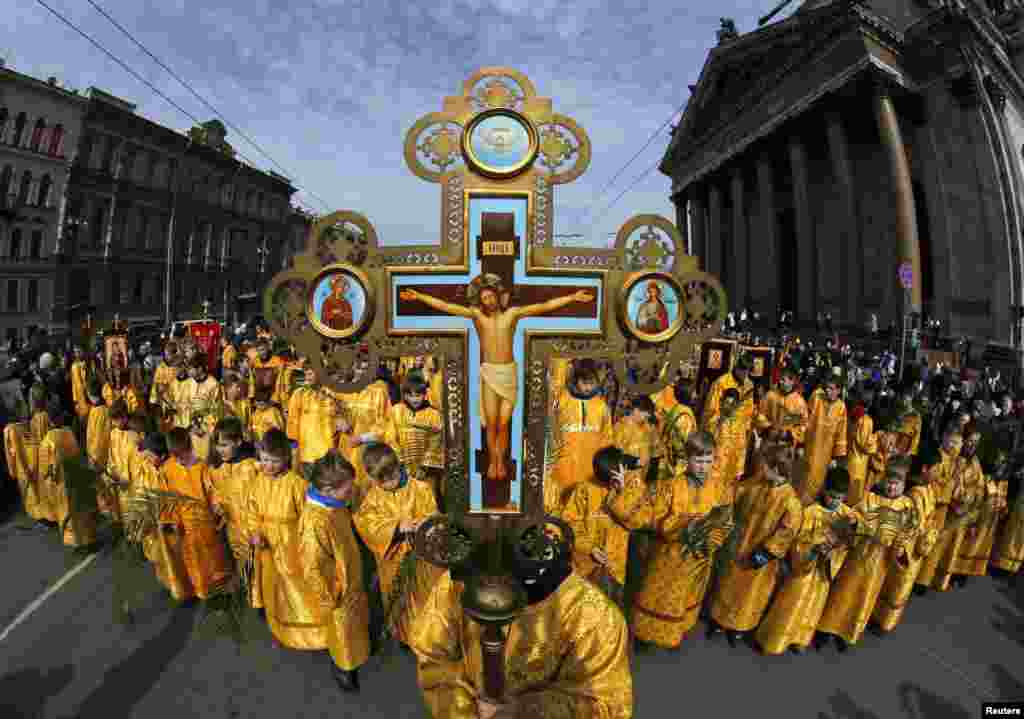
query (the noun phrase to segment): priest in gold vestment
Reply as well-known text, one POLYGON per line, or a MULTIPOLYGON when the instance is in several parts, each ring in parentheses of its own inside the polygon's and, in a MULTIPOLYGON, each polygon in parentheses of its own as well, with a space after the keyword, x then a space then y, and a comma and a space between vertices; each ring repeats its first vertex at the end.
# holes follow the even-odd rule
POLYGON ((787 439, 796 447, 803 447, 805 443, 809 411, 805 400, 797 388, 797 374, 794 369, 787 367, 780 370, 779 387, 769 390, 759 405, 754 425, 759 434, 769 441, 776 441, 787 439))
POLYGON ((714 633, 724 629, 733 644, 739 636, 757 627, 767 607, 780 576, 781 566, 800 530, 802 519, 802 505, 790 482, 793 466, 793 449, 787 445, 770 445, 764 449, 757 476, 742 482, 733 510, 739 527, 739 542, 736 555, 719 578, 717 587, 710 605, 710 631, 714 633))
POLYGON ((461 604, 462 586, 445 573, 438 580, 409 641, 417 657, 417 679, 431 719, 517 719, 521 717, 560 719, 632 719, 634 703, 630 659, 629 632, 621 612, 597 588, 574 572, 567 560, 543 576, 523 578, 530 604, 509 628, 505 657, 506 704, 492 705, 483 694, 484 681, 481 648, 481 627, 464 613, 461 604))
POLYGON ((1007 500, 1010 513, 1001 525, 992 554, 991 565, 996 571, 1012 575, 1019 571, 1024 560, 1024 492, 1021 487, 1024 482, 1024 466, 1014 467, 1009 483, 1007 500))
POLYGON ((847 501, 851 506, 855 506, 863 500, 867 487, 869 467, 872 457, 878 452, 878 437, 871 411, 875 395, 874 383, 866 383, 861 390, 861 395, 849 415, 847 468, 850 486, 847 501))
POLYGON ((858 516, 844 501, 849 485, 848 472, 840 466, 829 470, 820 501, 803 509, 801 528, 789 554, 792 573, 786 578, 753 636, 765 654, 778 655, 788 650, 801 654, 813 641, 832 586, 847 556, 848 548, 837 541, 835 529, 840 522, 855 524, 858 516))
POLYGON ((949 516, 949 507, 952 501, 955 479, 963 443, 963 437, 957 428, 949 428, 942 440, 942 445, 939 449, 937 462, 930 463, 924 470, 935 506, 929 517, 929 528, 934 531, 935 540, 929 552, 924 558, 915 579, 915 593, 925 594, 931 586, 944 550, 943 536, 949 516))
POLYGON ((306 583, 320 612, 320 620, 326 628, 327 646, 333 665, 335 680, 343 691, 359 691, 359 668, 370 656, 369 607, 367 594, 363 585, 362 557, 354 532, 349 501, 356 473, 350 463, 334 450, 317 461, 311 473, 312 485, 307 492, 307 501, 299 524, 300 559, 306 583))
POLYGON ((742 354, 737 359, 731 372, 721 376, 712 383, 705 404, 703 414, 703 428, 717 438, 721 434, 723 440, 717 447, 719 457, 716 461, 716 471, 721 472, 731 492, 745 471, 748 444, 753 427, 755 410, 754 387, 749 377, 752 361, 748 354, 742 354), (731 389, 736 393, 736 407, 726 431, 722 429, 722 402, 725 392, 731 389))

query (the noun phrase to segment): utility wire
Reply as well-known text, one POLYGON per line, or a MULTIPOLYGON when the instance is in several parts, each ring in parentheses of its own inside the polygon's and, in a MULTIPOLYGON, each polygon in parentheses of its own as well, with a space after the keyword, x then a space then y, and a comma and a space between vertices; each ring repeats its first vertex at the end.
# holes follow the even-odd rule
MULTIPOLYGON (((37 3, 43 7, 109 58, 175 108, 198 124, 204 122, 198 118, 164 93, 152 83, 142 76, 89 35, 48 4, 43 0, 36 0, 37 3)), ((256 163, 240 152, 236 151, 237 155, 254 167, 256 163)), ((296 189, 300 189, 297 185, 296 189)))
POLYGON ((659 160, 638 177, 630 184, 625 187, 611 202, 606 205, 594 219, 590 226, 592 227, 626 194, 658 167, 661 161, 659 160))
POLYGON ((614 184, 615 182, 622 174, 650 145, 680 112, 684 110, 690 99, 687 99, 656 129, 644 144, 615 174, 597 195, 594 196, 593 200, 581 217, 581 219, 586 218, 597 203, 598 199, 604 195, 614 184))
MULTIPOLYGON (((129 31, 93 0, 86 1, 135 44, 140 49, 205 106, 282 172, 286 176, 293 175, 272 157, 257 143, 242 130, 230 121, 208 101, 145 46, 129 31)), ((330 212, 330 207, 324 200, 310 190, 304 189, 306 193, 317 200, 330 212)))

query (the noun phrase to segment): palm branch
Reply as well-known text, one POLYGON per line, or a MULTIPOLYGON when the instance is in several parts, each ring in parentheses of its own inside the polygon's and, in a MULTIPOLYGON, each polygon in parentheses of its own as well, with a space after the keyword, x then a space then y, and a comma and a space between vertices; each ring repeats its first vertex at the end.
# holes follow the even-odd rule
MULTIPOLYGON (((61 475, 63 479, 64 487, 68 500, 69 510, 68 515, 61 524, 61 533, 79 516, 98 512, 98 495, 101 485, 100 475, 93 467, 85 454, 76 456, 64 458, 61 462, 61 475)), ((52 466, 51 471, 56 469, 52 466)))
POLYGON ((201 431, 205 430, 206 419, 210 417, 214 419, 215 423, 220 421, 229 414, 228 410, 224 401, 221 397, 215 394, 211 396, 202 396, 194 400, 192 404, 192 412, 191 416, 192 426, 197 428, 201 431))
POLYGON ((687 438, 679 427, 677 421, 682 411, 677 405, 669 410, 658 410, 658 417, 659 425, 661 429, 661 439, 668 455, 669 464, 674 466, 681 454, 687 438))
POLYGON ((211 589, 209 594, 203 603, 203 613, 196 629, 196 637, 208 640, 224 637, 231 639, 240 650, 250 643, 259 631, 262 625, 258 612, 252 606, 253 552, 243 567, 241 574, 227 578, 211 589))
POLYGON ((557 397, 552 401, 549 413, 545 420, 544 436, 545 440, 545 450, 544 465, 545 471, 551 471, 558 463, 564 455, 566 446, 566 438, 560 420, 560 404, 557 397))

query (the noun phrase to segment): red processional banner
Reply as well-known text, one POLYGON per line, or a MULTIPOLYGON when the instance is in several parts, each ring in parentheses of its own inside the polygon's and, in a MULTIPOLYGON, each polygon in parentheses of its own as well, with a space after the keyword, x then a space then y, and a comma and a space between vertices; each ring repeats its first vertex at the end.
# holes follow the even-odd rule
POLYGON ((212 321, 198 322, 189 325, 190 334, 200 351, 206 354, 208 362, 208 371, 212 374, 216 372, 219 366, 221 354, 220 350, 221 328, 219 322, 212 321))

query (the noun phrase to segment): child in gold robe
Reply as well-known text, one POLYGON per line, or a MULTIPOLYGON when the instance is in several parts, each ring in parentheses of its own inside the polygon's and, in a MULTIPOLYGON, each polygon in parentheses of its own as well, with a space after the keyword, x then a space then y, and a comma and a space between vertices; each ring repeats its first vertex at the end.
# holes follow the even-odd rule
MULTIPOLYGON (((356 468, 356 482, 351 502, 357 513, 362 499, 374 484, 367 473, 362 460, 363 449, 370 443, 384 441, 393 406, 390 397, 388 383, 378 378, 358 393, 339 394, 325 388, 326 394, 336 400, 333 411, 336 420, 341 419, 346 428, 337 437, 336 447, 356 468)), ((357 372, 368 371, 357 367, 357 372)))
POLYGON ((1024 560, 1024 494, 1021 490, 1024 483, 1024 465, 1018 465, 1013 469, 1008 482, 1007 501, 1010 513, 1001 525, 992 554, 991 566, 996 574, 1014 575, 1019 571, 1024 560))
POLYGON ((250 420, 251 434, 255 441, 259 441, 266 433, 272 429, 284 431, 286 426, 285 420, 280 407, 272 401, 275 390, 276 375, 272 371, 265 369, 255 370, 256 382, 252 399, 253 408, 250 420))
POLYGON ((144 439, 146 432, 146 419, 140 415, 129 415, 124 402, 117 402, 111 408, 111 444, 108 471, 113 481, 118 501, 117 509, 123 518, 136 479, 136 465, 139 460, 138 445, 144 439))
POLYGON ((740 401, 738 389, 728 387, 719 399, 715 422, 708 427, 716 440, 716 467, 721 473, 726 486, 725 503, 732 504, 743 476, 742 467, 745 463, 745 454, 747 449, 746 430, 747 425, 739 414, 740 401), (740 450, 744 453, 741 459, 740 450))
POLYGON ((86 395, 88 380, 87 358, 82 348, 77 346, 73 350, 74 359, 70 369, 72 399, 80 425, 84 427, 87 421, 90 408, 86 395))
POLYGON ((768 391, 764 398, 759 404, 756 418, 754 423, 757 430, 767 441, 772 442, 787 440, 797 447, 804 447, 809 411, 805 400, 797 389, 797 372, 791 367, 781 369, 778 387, 768 391))
POLYGON ((891 472, 897 472, 914 482, 907 495, 913 503, 912 524, 907 527, 908 551, 905 563, 894 561, 888 569, 885 580, 874 609, 869 627, 881 637, 894 630, 902 618, 913 591, 914 585, 922 565, 937 541, 939 529, 931 524, 931 516, 934 512, 937 488, 930 483, 927 475, 910 477, 911 461, 909 454, 892 459, 889 466, 891 472))
POLYGON ((178 581, 164 584, 175 599, 181 601, 194 598, 207 599, 212 591, 230 578, 232 571, 210 504, 211 489, 209 467, 198 459, 192 450, 190 433, 183 428, 175 428, 166 436, 170 458, 161 468, 167 490, 196 501, 179 504, 174 513, 174 522, 168 542, 171 549, 172 561, 178 565, 173 575, 178 581))
POLYGON ((793 468, 793 449, 784 444, 766 446, 758 471, 758 475, 741 484, 735 502, 734 513, 739 518, 740 532, 737 554, 720 577, 710 605, 709 636, 725 631, 731 645, 743 634, 757 627, 767 607, 780 576, 781 566, 800 529, 802 521, 802 505, 790 481, 793 468))
POLYGON ((228 544, 240 572, 246 571, 250 558, 250 547, 247 528, 251 522, 247 496, 259 471, 253 447, 244 441, 245 434, 240 420, 235 417, 226 417, 218 422, 212 435, 212 453, 210 466, 211 504, 215 513, 221 518, 225 525, 228 544))
POLYGON ((143 409, 141 397, 138 391, 132 383, 129 370, 125 369, 115 369, 111 371, 116 378, 113 382, 109 382, 103 385, 102 392, 102 397, 107 406, 111 406, 119 399, 125 402, 129 412, 133 414, 143 409))
POLYGON ((673 386, 675 402, 671 409, 662 412, 659 416, 660 431, 662 436, 663 458, 667 465, 667 469, 674 471, 678 462, 685 462, 685 456, 684 449, 686 441, 691 434, 699 428, 693 408, 693 389, 692 382, 682 380, 673 386))
POLYGON ((362 458, 366 471, 373 483, 355 514, 354 520, 358 532, 376 560, 380 587, 385 603, 385 609, 390 615, 390 628, 395 639, 407 645, 409 638, 409 632, 438 577, 444 571, 431 564, 417 560, 415 585, 411 587, 394 587, 401 564, 411 550, 415 532, 423 521, 438 512, 432 488, 424 482, 409 476, 392 447, 383 443, 373 443, 365 447, 362 458), (395 591, 412 592, 400 616, 393 603, 399 599, 395 591))
POLYGON ((252 441, 251 430, 252 403, 248 396, 248 382, 239 375, 233 372, 229 372, 224 374, 224 384, 225 408, 228 413, 238 419, 242 424, 245 441, 252 441))
POLYGON ((599 449, 614 443, 614 438, 611 412, 604 398, 600 396, 600 388, 597 370, 592 360, 578 360, 574 365, 565 389, 559 396, 552 421, 557 423, 562 445, 560 454, 551 472, 565 497, 576 484, 589 480, 594 456, 599 449))
POLYGON ((653 494, 621 477, 616 480, 608 505, 609 514, 631 530, 652 529, 658 533, 642 586, 633 601, 634 632, 637 639, 668 649, 677 648, 697 621, 710 578, 714 554, 728 535, 728 523, 716 523, 707 518, 714 509, 724 505, 725 483, 714 465, 715 453, 714 438, 704 430, 690 434, 685 447, 686 463, 678 465, 673 479, 658 481, 653 494), (706 551, 681 551, 682 530, 694 522, 707 522, 712 538, 706 551))
POLYGON ((311 471, 312 485, 307 491, 306 502, 299 524, 300 560, 306 584, 319 611, 319 620, 326 628, 327 646, 335 679, 342 691, 355 692, 359 690, 359 667, 368 660, 370 653, 369 618, 369 602, 363 583, 362 557, 354 532, 349 498, 354 484, 355 471, 351 464, 337 452, 332 451, 318 460, 311 471))
POLYGON ((613 427, 614 443, 623 453, 639 460, 638 470, 643 478, 655 479, 648 473, 657 466, 662 454, 655 407, 653 402, 648 396, 635 396, 628 401, 626 413, 613 427))
POLYGON ((403 381, 402 390, 402 402, 392 406, 388 419, 384 426, 384 441, 395 449, 404 468, 414 477, 429 483, 433 487, 437 504, 441 506, 444 495, 444 487, 438 482, 444 463, 443 421, 439 410, 428 403, 427 396, 430 387, 418 370, 410 370, 403 381))
POLYGON ((68 427, 71 420, 58 405, 51 405, 50 412, 51 427, 39 446, 39 475, 45 489, 50 508, 50 515, 57 524, 62 533, 64 545, 79 548, 93 548, 97 541, 97 516, 94 508, 82 508, 74 506, 67 487, 65 461, 80 458, 82 453, 73 431, 68 427))
POLYGON ((975 524, 985 501, 986 489, 985 476, 976 454, 983 435, 973 422, 967 425, 959 458, 952 471, 952 489, 950 495, 950 503, 945 526, 933 551, 939 555, 930 587, 939 591, 947 591, 954 579, 957 586, 962 586, 966 578, 956 573, 956 566, 960 551, 969 531, 975 524))
MULTIPOLYGON (((104 404, 99 383, 94 381, 87 389, 87 398, 91 406, 86 427, 86 454, 90 463, 95 470, 105 477, 100 485, 109 487, 109 481, 105 478, 112 476, 109 465, 111 441, 112 422, 110 408, 104 404)), ((107 517, 115 513, 115 501, 114 488, 107 491, 98 491, 97 498, 99 511, 107 517)))
POLYGON ((333 419, 335 401, 319 385, 316 372, 310 368, 306 368, 302 385, 290 397, 286 420, 287 424, 287 434, 290 440, 297 444, 295 455, 299 467, 315 462, 334 448, 335 437, 333 419))
MULTIPOLYGON (((48 397, 45 389, 41 384, 36 384, 30 389, 29 398, 32 412, 29 424, 30 431, 37 442, 42 440, 51 427, 48 410, 48 397)), ((85 400, 90 410, 94 406, 88 399, 88 392, 85 400)), ((83 429, 88 426, 88 413, 86 419, 82 424, 83 429)))
POLYGON ((858 516, 844 501, 849 485, 848 472, 840 466, 828 471, 825 488, 818 502, 803 509, 800 531, 790 550, 789 556, 792 573, 785 579, 753 637, 765 654, 774 655, 782 654, 788 649, 794 653, 802 653, 813 641, 832 585, 847 556, 848 548, 838 540, 835 530, 837 523, 844 522, 854 526, 858 516))
POLYGON ((867 627, 890 566, 894 562, 906 567, 913 535, 905 532, 906 518, 913 510, 913 502, 904 495, 905 479, 899 471, 892 471, 886 481, 882 494, 877 491, 869 492, 857 510, 872 533, 872 538, 855 545, 835 580, 818 628, 821 633, 831 635, 839 651, 844 651, 859 641, 867 627))
POLYGON ((48 530, 53 519, 38 473, 38 454, 40 442, 32 434, 29 423, 28 409, 24 402, 19 402, 20 421, 7 423, 3 428, 4 446, 9 477, 17 482, 26 514, 36 522, 36 527, 41 530, 48 530))
POLYGON ((1000 522, 1008 512, 1007 495, 1008 483, 1007 479, 1008 463, 1006 452, 999 450, 992 460, 988 460, 983 468, 985 472, 984 498, 979 501, 980 505, 975 518, 967 527, 964 540, 959 549, 957 558, 952 567, 953 574, 962 577, 961 584, 969 577, 985 576, 988 572, 988 567, 1000 522))
POLYGON ((172 409, 171 428, 178 427, 188 430, 191 425, 191 416, 195 386, 195 382, 191 379, 189 366, 183 360, 181 365, 176 368, 176 374, 168 387, 169 400, 172 409))
POLYGON ((256 548, 254 560, 254 606, 264 608, 273 637, 285 647, 301 650, 320 650, 326 646, 326 630, 319 620, 319 609, 303 580, 299 549, 298 525, 306 501, 307 481, 290 469, 291 446, 284 432, 277 428, 268 430, 257 445, 259 472, 251 481, 252 487, 246 499, 249 515, 247 519, 250 543, 256 548))
POLYGON ((805 454, 806 475, 800 490, 801 499, 806 506, 814 502, 818 496, 828 468, 847 454, 847 415, 846 406, 840 397, 842 382, 842 376, 834 373, 828 376, 822 387, 815 390, 810 401, 810 418, 808 424, 805 454))
POLYGON ((869 466, 873 456, 878 452, 878 435, 875 430, 875 423, 870 410, 874 401, 875 389, 873 383, 866 383, 862 389, 860 398, 849 415, 847 468, 850 485, 847 500, 853 507, 861 502, 867 489, 869 466))
MULTIPOLYGON (((629 471, 626 467, 635 456, 628 456, 620 447, 610 446, 598 451, 593 460, 594 479, 575 485, 562 510, 562 517, 573 530, 575 541, 572 565, 581 576, 592 581, 617 605, 623 606, 624 592, 630 536, 630 530, 608 513, 607 504, 615 479, 629 471)), ((642 484, 643 470, 630 471, 629 481, 638 481, 642 484)))
POLYGON ((723 481, 734 485, 745 472, 748 444, 754 420, 754 387, 749 377, 752 361, 748 354, 742 354, 737 358, 732 371, 716 379, 711 385, 704 408, 702 420, 703 428, 716 437, 716 444, 719 457, 716 461, 719 471, 723 472, 723 481), (721 419, 723 395, 730 389, 734 390, 736 397, 736 407, 733 415, 734 419, 729 422, 728 432, 721 443, 717 443, 717 434, 723 426, 721 419))

